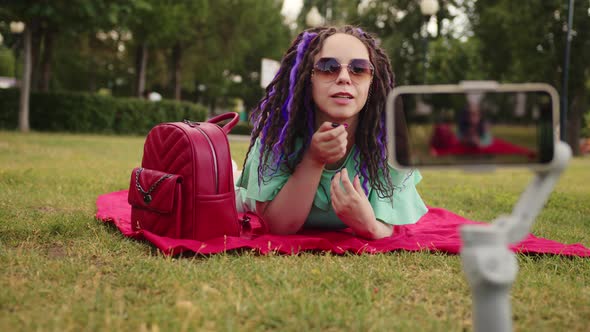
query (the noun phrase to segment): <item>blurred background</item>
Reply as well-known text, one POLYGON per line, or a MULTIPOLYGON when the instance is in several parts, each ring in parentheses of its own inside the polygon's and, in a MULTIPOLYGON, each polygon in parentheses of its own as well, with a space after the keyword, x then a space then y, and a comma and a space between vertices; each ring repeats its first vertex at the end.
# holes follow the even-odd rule
POLYGON ((589 1, 557 0, 529 1, 489 0, 148 0, 0 0, 0 128, 8 129, 145 134, 158 121, 178 121, 179 116, 191 116, 195 121, 226 111, 239 111, 243 124, 238 133, 249 133, 248 113, 258 102, 282 55, 298 32, 311 26, 354 24, 375 35, 390 57, 398 85, 456 83, 462 80, 495 80, 501 82, 543 82, 551 84, 560 92, 562 113, 562 139, 571 144, 575 154, 584 153, 590 136, 590 113, 588 105, 590 80, 590 19, 589 1))

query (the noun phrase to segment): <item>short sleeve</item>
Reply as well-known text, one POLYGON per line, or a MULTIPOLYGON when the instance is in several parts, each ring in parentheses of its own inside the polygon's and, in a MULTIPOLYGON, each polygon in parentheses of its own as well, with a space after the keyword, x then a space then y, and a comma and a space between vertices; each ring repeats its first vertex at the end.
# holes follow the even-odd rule
POLYGON ((272 200, 282 188, 289 178, 288 174, 280 170, 269 176, 265 176, 263 182, 259 177, 258 169, 260 153, 260 146, 259 139, 257 139, 248 156, 242 172, 236 183, 236 188, 241 194, 243 199, 263 202, 272 200))
POLYGON ((414 224, 428 211, 415 186, 421 181, 422 177, 418 170, 401 171, 390 167, 389 169, 394 189, 393 197, 379 197, 378 193, 373 189, 369 194, 369 200, 374 211, 376 219, 388 224, 395 225, 414 224))
POLYGON ((489 132, 485 132, 480 139, 480 146, 485 147, 491 145, 492 141, 492 137, 490 133, 489 132))

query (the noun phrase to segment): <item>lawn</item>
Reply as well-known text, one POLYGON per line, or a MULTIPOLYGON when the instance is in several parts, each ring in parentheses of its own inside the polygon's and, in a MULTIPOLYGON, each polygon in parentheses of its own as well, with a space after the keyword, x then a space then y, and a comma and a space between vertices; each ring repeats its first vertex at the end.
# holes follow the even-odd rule
MULTIPOLYGON (((296 256, 271 255, 263 256, 250 252, 179 258, 164 257, 146 243, 125 238, 117 230, 94 219, 96 198, 99 194, 128 188, 131 169, 140 163, 144 137, 132 137, 34 133, 26 135, 0 130, 0 331, 58 330, 63 331, 97 330, 104 331, 240 331, 244 330, 309 331, 458 331, 472 330, 470 291, 461 269, 460 258, 454 255, 400 252, 372 255, 337 255, 307 252, 296 256)), ((519 331, 587 331, 590 324, 590 259, 518 255, 520 271, 512 290, 514 327, 519 331)), ((425 171, 419 189, 427 205, 446 208, 471 219, 486 221, 509 212, 520 194, 532 177, 530 172, 520 169, 504 169, 493 173, 468 174, 457 171, 425 171)), ((574 159, 560 180, 532 230, 535 235, 567 243, 590 244, 590 157, 574 159)), ((233 156, 240 164, 247 148, 245 142, 231 142, 233 156)))

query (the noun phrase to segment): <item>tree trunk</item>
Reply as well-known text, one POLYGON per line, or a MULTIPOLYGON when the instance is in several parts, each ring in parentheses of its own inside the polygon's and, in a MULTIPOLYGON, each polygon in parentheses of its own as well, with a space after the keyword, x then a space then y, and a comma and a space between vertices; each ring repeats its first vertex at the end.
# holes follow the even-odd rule
POLYGON ((51 63, 53 48, 53 32, 50 30, 46 30, 43 41, 43 51, 41 61, 41 73, 40 90, 44 92, 48 92, 51 76, 51 63))
MULTIPOLYGON (((97 63, 96 58, 99 56, 90 52, 90 56, 87 57, 86 65, 87 67, 87 72, 85 81, 87 82, 87 88, 89 92, 93 93, 97 91, 97 74, 96 72, 99 67, 97 63)), ((88 44, 87 47, 91 50, 96 47, 97 43, 93 37, 85 37, 88 44)), ((132 94, 134 88, 132 86, 132 94)))
POLYGON ((43 37, 44 30, 40 26, 38 22, 32 22, 31 33, 32 33, 31 48, 31 90, 38 90, 40 83, 40 72, 39 68, 40 61, 41 45, 43 37))
POLYGON ((580 150, 581 123, 584 107, 585 106, 584 99, 584 92, 582 88, 581 91, 576 91, 570 107, 568 111, 567 129, 566 133, 567 137, 567 141, 571 148, 574 156, 579 156, 581 151, 580 150))
POLYGON ((136 95, 140 98, 144 97, 145 89, 146 76, 146 72, 148 57, 148 52, 147 43, 144 42, 137 46, 136 55, 136 95))
POLYGON ((25 28, 23 36, 24 50, 23 72, 21 82, 20 96, 19 113, 19 130, 25 133, 30 131, 29 116, 29 102, 31 82, 32 62, 32 30, 29 24, 25 28))
POLYGON ((180 43, 176 43, 173 48, 172 52, 173 68, 173 79, 174 95, 174 99, 180 101, 181 99, 181 70, 182 48, 180 43))

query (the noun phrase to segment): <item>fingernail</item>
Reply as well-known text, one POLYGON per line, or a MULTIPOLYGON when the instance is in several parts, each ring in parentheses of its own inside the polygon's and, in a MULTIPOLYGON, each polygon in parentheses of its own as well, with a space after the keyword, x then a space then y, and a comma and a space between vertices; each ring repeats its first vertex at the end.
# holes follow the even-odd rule
POLYGON ((339 126, 339 124, 337 123, 332 122, 334 123, 331 124, 333 128, 335 128, 339 126))
POLYGON ((348 124, 344 123, 343 126, 346 128, 348 128, 348 124))

